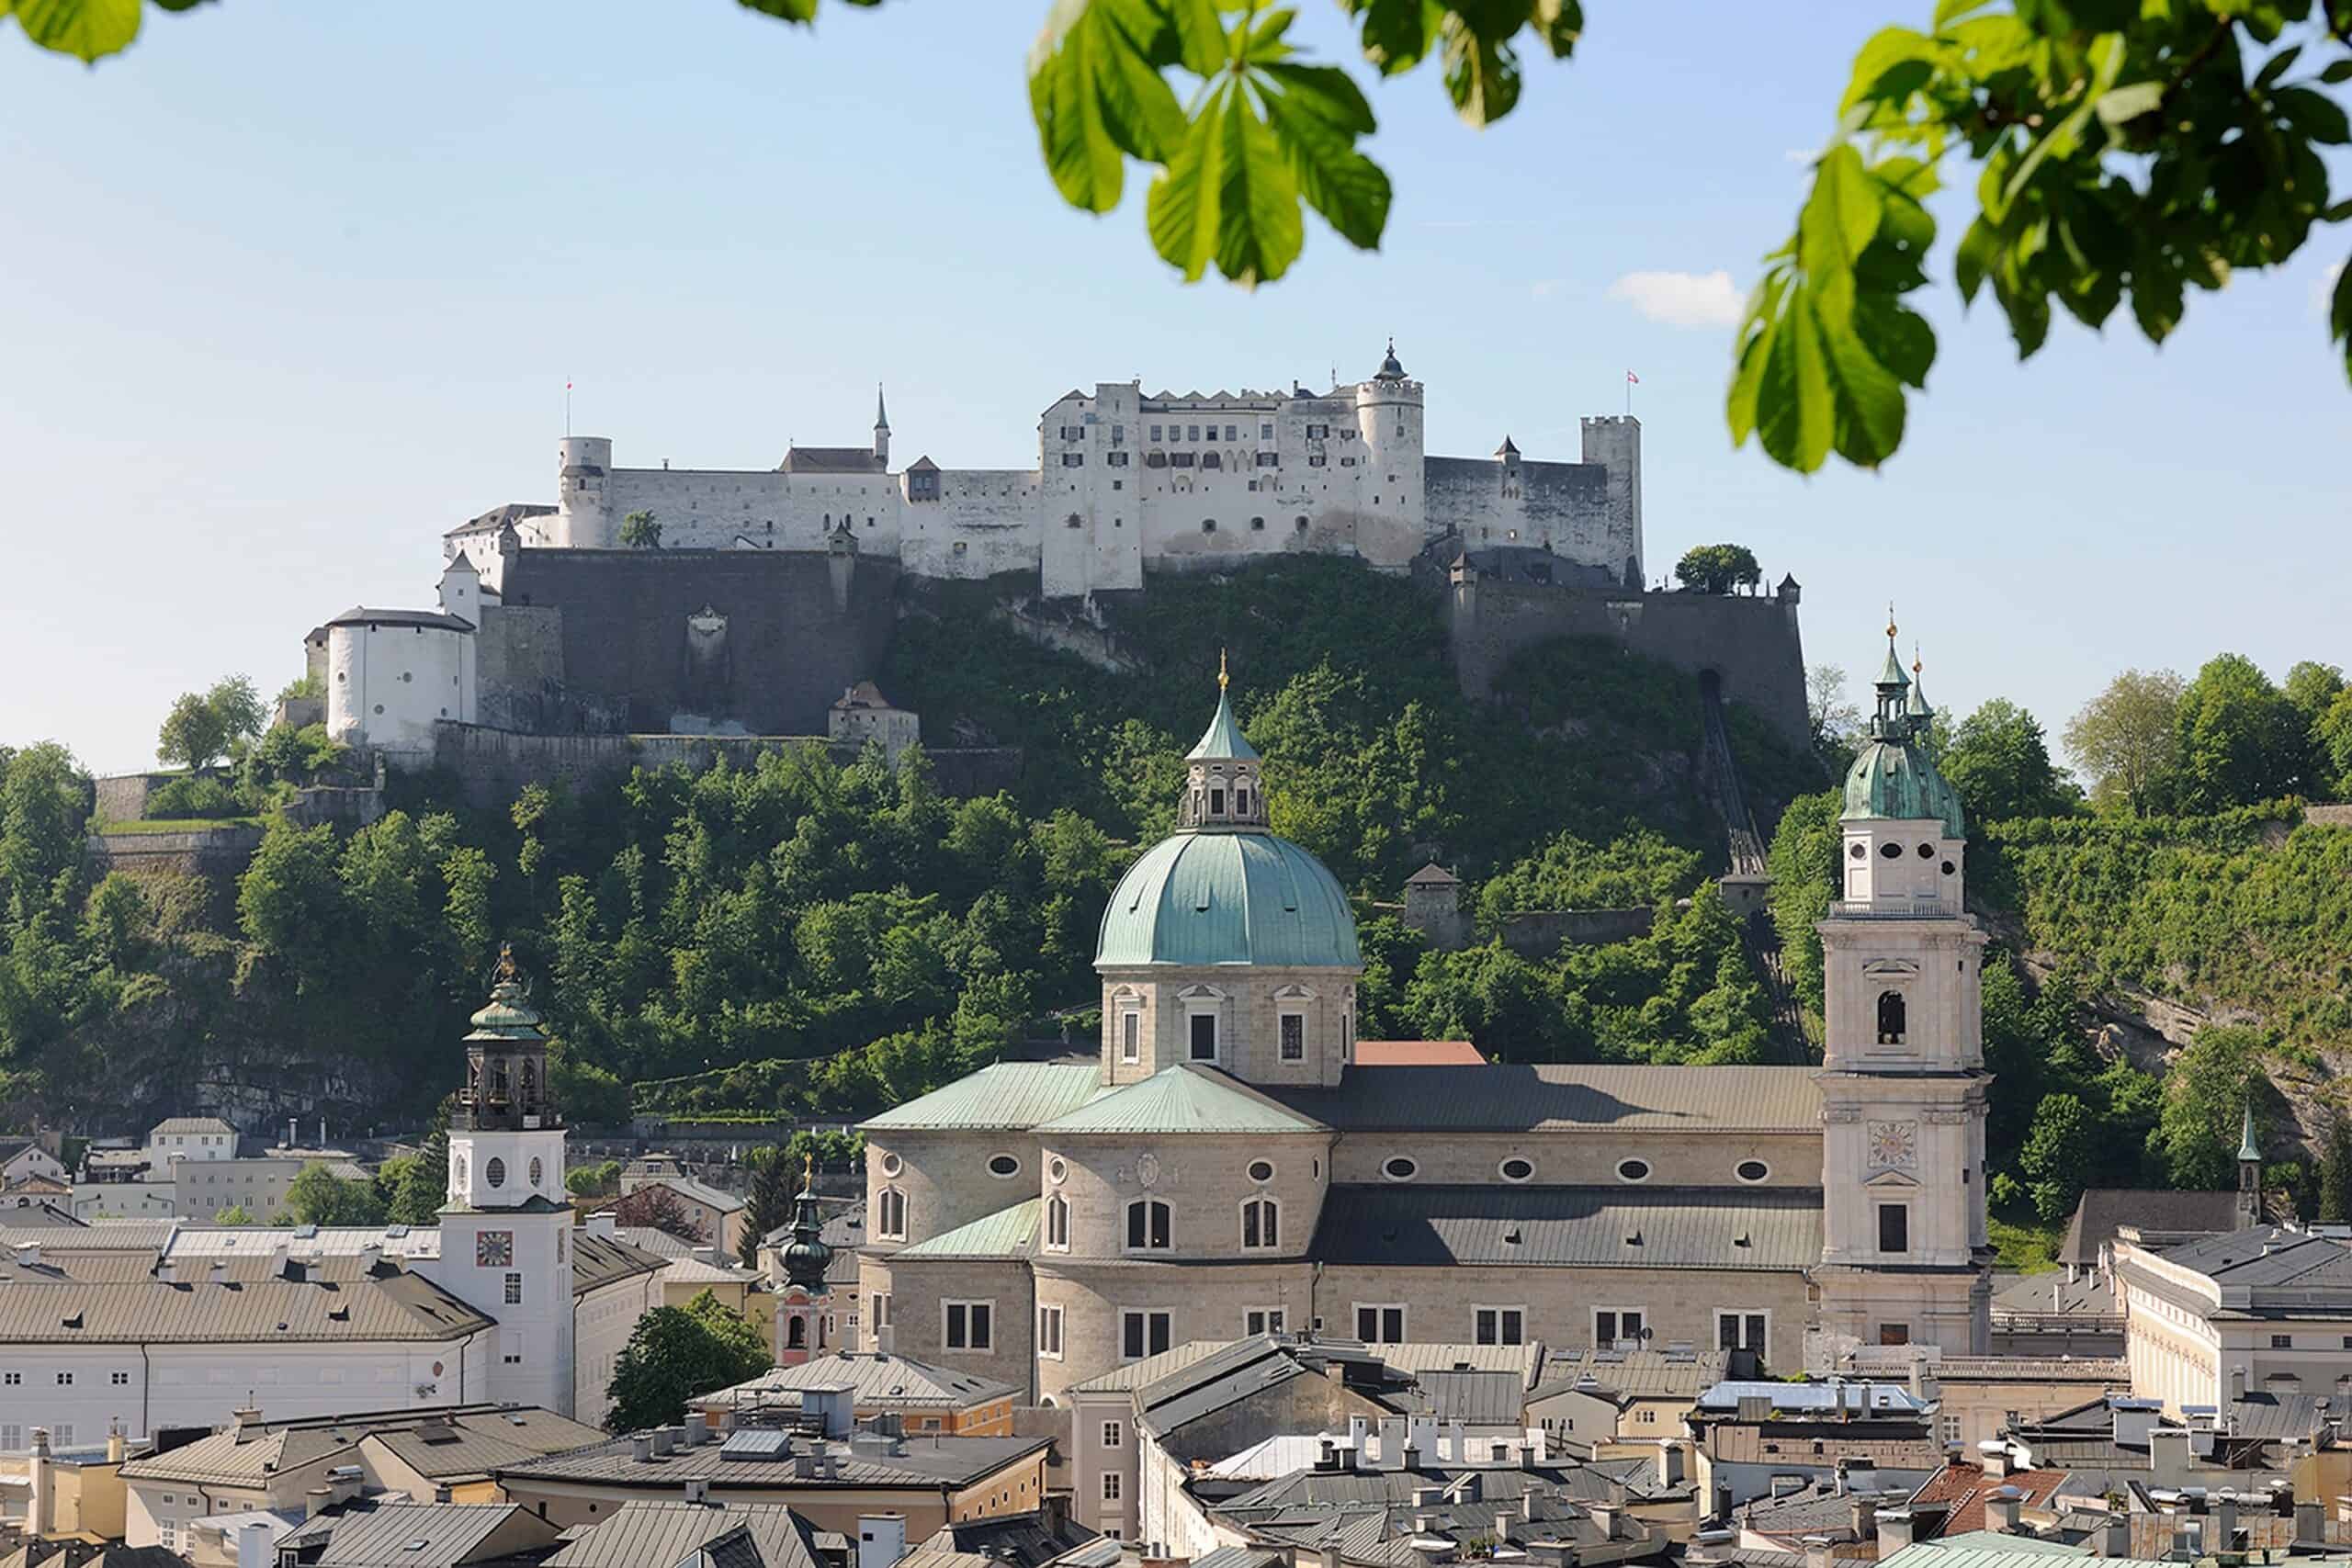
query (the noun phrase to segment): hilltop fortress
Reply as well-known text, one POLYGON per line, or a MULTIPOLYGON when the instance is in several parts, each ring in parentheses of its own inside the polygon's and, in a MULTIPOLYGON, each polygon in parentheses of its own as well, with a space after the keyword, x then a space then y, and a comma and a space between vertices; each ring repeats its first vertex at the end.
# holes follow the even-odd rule
POLYGON ((1468 547, 1515 545, 1544 550, 1634 590, 1643 583, 1639 425, 1630 418, 1585 419, 1580 463, 1525 460, 1507 435, 1491 459, 1425 456, 1423 384, 1408 377, 1392 347, 1370 379, 1332 389, 1147 395, 1136 381, 1065 393, 1040 416, 1038 466, 1028 469, 943 468, 926 455, 893 472, 890 427, 878 394, 871 447, 791 447, 775 469, 721 470, 616 467, 611 439, 576 435, 561 443, 557 506, 498 508, 447 536, 495 583, 499 530, 511 522, 523 548, 616 549, 631 514, 650 513, 664 549, 825 551, 844 544, 920 577, 961 579, 1031 573, 1049 599, 1143 587, 1147 572, 1230 566, 1296 551, 1354 555, 1379 568, 1404 569, 1432 539, 1455 535, 1468 547))
MULTIPOLYGON (((398 768, 447 765, 489 792, 520 782, 710 751, 726 740, 822 737, 847 747, 877 734, 896 751, 921 730, 872 685, 920 581, 992 580, 1006 586, 1004 612, 1024 632, 1115 662, 1105 606, 1168 571, 1224 571, 1298 554, 1356 558, 1375 570, 1415 575, 1444 604, 1465 696, 1488 695, 1516 649, 1555 636, 1600 636, 1705 675, 1801 740, 1805 721, 1792 581, 1769 600, 1645 592, 1639 423, 1628 416, 1584 419, 1580 462, 1530 460, 1507 435, 1490 459, 1426 455, 1423 391, 1391 346, 1369 378, 1331 389, 1147 395, 1134 380, 1067 392, 1042 412, 1034 469, 943 468, 927 455, 894 470, 888 415, 878 398, 870 446, 789 448, 773 469, 616 468, 609 437, 563 438, 554 502, 498 505, 444 535, 438 605, 423 610, 356 606, 311 631, 307 649, 330 733, 398 768)), ((1006 761, 933 750, 952 774, 984 788, 1006 761)))

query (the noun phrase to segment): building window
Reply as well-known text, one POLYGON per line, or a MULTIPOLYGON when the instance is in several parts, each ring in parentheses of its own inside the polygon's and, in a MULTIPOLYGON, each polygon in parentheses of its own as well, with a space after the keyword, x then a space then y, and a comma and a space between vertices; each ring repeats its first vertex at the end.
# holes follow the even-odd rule
POLYGON ((2270 1348, 2277 1350, 2289 1350, 2294 1347, 2291 1334, 2274 1334, 2269 1337, 2270 1348))
POLYGON ((1523 1183, 1531 1180, 1535 1172, 1535 1167, 1532 1161, 1522 1156, 1511 1156, 1501 1161, 1498 1168, 1498 1173, 1504 1180, 1515 1183, 1523 1183))
POLYGON ((1197 424, 1187 425, 1187 433, 1186 439, 1193 441, 1197 441, 1201 439, 1201 427, 1197 424))
POLYGON ((1878 1207, 1878 1234, 1879 1250, 1883 1253, 1900 1254, 1908 1252, 1908 1206, 1901 1203, 1881 1203, 1878 1207))
POLYGON ((1171 1314, 1163 1310, 1129 1310, 1122 1313, 1122 1348, 1124 1359, 1132 1360, 1163 1353, 1170 1348, 1172 1330, 1171 1314))
POLYGON ((55 1381, 58 1386, 72 1386, 74 1382, 74 1373, 70 1371, 61 1371, 55 1373, 55 1381))
POLYGON ((1305 1016, 1297 1012, 1283 1012, 1278 1020, 1279 1051, 1280 1058, 1284 1061, 1301 1061, 1304 1057, 1304 1036, 1305 1016))
POLYGON ((1132 1065, 1139 1060, 1140 1015, 1138 1011, 1127 1010, 1119 1014, 1119 1032, 1121 1060, 1132 1065))
POLYGON ((1767 1179, 1770 1173, 1767 1164, 1760 1160, 1750 1159, 1739 1162, 1735 1168, 1736 1177, 1743 1183, 1758 1183, 1767 1179))
POLYGON ((1189 1049, 1190 1059, 1198 1062, 1216 1062, 1218 1056, 1218 1042, 1217 1013, 1213 1010, 1195 1010, 1188 1016, 1189 1049))
POLYGON ((1883 1347, 1899 1347, 1910 1344, 1910 1330, 1908 1325, 1896 1323, 1883 1323, 1879 1325, 1879 1344, 1883 1347))
POLYGON ((1129 1251, 1167 1250, 1171 1248, 1171 1206, 1166 1202, 1155 1200, 1136 1200, 1126 1205, 1126 1247, 1129 1251))
POLYGON ((944 1323, 944 1348, 956 1351, 985 1352, 992 1349, 992 1323, 993 1303, 982 1301, 944 1301, 943 1304, 944 1323))
POLYGON ((1392 1180, 1398 1181, 1409 1180, 1417 1174, 1418 1167, 1416 1160, 1407 1156, 1395 1156, 1384 1162, 1382 1168, 1384 1176, 1392 1180))
POLYGON ((130 1381, 130 1374, 126 1371, 119 1371, 110 1373, 110 1382, 113 1386, 128 1386, 130 1381))
POLYGON ((1274 1248, 1279 1245, 1278 1205, 1272 1199, 1256 1198, 1245 1201, 1241 1207, 1242 1247, 1247 1249, 1274 1248))
POLYGON ((1622 1180, 1631 1183, 1645 1181, 1651 1174, 1651 1168, 1647 1162, 1639 1158, 1628 1158, 1620 1162, 1616 1168, 1618 1175, 1622 1180))
POLYGON ((1265 528, 1265 520, 1263 516, 1252 516, 1250 525, 1251 531, 1262 532, 1265 528))
POLYGON ((1008 1153, 1001 1153, 991 1156, 987 1163, 987 1169, 991 1176, 1001 1179, 1010 1179, 1020 1175, 1021 1164, 1017 1156, 1008 1153))
POLYGON ((1124 1446, 1124 1424, 1117 1420, 1104 1420, 1101 1427, 1101 1448, 1107 1450, 1117 1450, 1124 1446))
POLYGON ((1877 1001, 1878 1043, 1883 1044, 1900 1044, 1905 1043, 1906 1030, 1905 1003, 1901 992, 1890 989, 1880 993, 1877 1001))
POLYGON ((1217 525, 1215 518, 1204 519, 1201 525, 1201 531, 1204 534, 1213 534, 1216 531, 1217 525))
POLYGON ((1524 1343, 1524 1308, 1517 1306, 1474 1306, 1474 1328, 1476 1344, 1483 1345, 1518 1346, 1524 1343))
POLYGON ((906 1198, 902 1191, 895 1188, 887 1188, 879 1194, 876 1233, 878 1238, 888 1240, 904 1240, 906 1235, 906 1198))
POLYGON ((1261 451, 1256 454, 1256 466, 1262 468, 1279 467, 1279 454, 1273 451, 1261 451))
POLYGON ((1159 442, 1163 438, 1162 426, 1157 423, 1149 425, 1149 439, 1154 442, 1159 442))
POLYGON ((1083 428, 1076 426, 1061 426, 1060 431, 1060 438, 1068 443, 1083 439, 1083 428))
POLYGON ((503 1304, 517 1305, 523 1303, 523 1275, 519 1272, 507 1272, 503 1279, 503 1304))
POLYGON ((1406 1307, 1403 1303, 1355 1303, 1356 1338, 1369 1344, 1400 1344, 1405 1342, 1406 1307))
POLYGON ((1085 455, 1080 451, 1061 454, 1061 466, 1068 468, 1082 467, 1084 463, 1085 455))
POLYGON ((1061 1359, 1063 1356, 1063 1331, 1064 1309, 1059 1306, 1040 1306, 1039 1314, 1037 1353, 1043 1359, 1061 1359))
POLYGON ((1046 1206, 1046 1247, 1052 1251, 1068 1251, 1069 1244, 1069 1204, 1057 1194, 1049 1199, 1046 1206))
POLYGON ((1129 454, 1125 450, 1114 450, 1106 455, 1106 465, 1124 468, 1129 465, 1129 454))
POLYGON ((1744 1350, 1752 1352, 1760 1357, 1766 1353, 1768 1335, 1768 1314, 1718 1309, 1714 1314, 1717 1348, 1724 1351, 1744 1350))
POLYGON ((1102 1478, 1102 1495, 1104 1502, 1115 1503, 1121 1499, 1122 1477, 1117 1472, 1104 1472, 1102 1478))
POLYGON ((1280 1334, 1285 1331, 1285 1309, 1279 1307, 1250 1308, 1245 1314, 1245 1337, 1252 1337, 1270 1334, 1280 1334))
POLYGON ((1327 458, 1321 454, 1310 455, 1307 460, 1309 468, 1321 468, 1327 465, 1327 458))
POLYGON ((1636 1347, 1648 1337, 1645 1324, 1646 1309, 1596 1309, 1593 1314, 1593 1344, 1596 1348, 1609 1348, 1629 1341, 1636 1347))
POLYGON ((878 1331, 890 1326, 890 1315, 891 1297, 887 1293, 876 1293, 871 1299, 869 1314, 872 1327, 878 1331))
POLYGON ((1305 434, 1306 438, 1311 440, 1327 438, 1329 434, 1329 424, 1315 424, 1311 423, 1306 426, 1305 434))
POLYGON ((494 1187, 503 1187, 506 1185, 506 1162, 493 1155, 481 1168, 481 1179, 494 1187))

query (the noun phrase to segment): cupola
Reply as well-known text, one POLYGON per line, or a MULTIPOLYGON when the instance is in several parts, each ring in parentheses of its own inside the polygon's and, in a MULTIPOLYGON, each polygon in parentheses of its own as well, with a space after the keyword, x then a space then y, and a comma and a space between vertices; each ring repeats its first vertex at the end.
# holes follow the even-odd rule
POLYGON ((1382 382, 1400 382, 1406 379, 1407 374, 1396 354, 1393 336, 1387 340, 1386 353, 1374 379, 1382 382))
POLYGON ((528 990, 518 973, 510 944, 503 944, 489 1004, 471 1016, 472 1030, 465 1038, 468 1062, 467 1083, 458 1095, 458 1121, 469 1130, 526 1130, 559 1127, 562 1122, 548 1084, 547 1041, 538 1014, 528 1006, 528 990))
POLYGON ((1883 913, 1951 914, 1961 908, 1965 824, 1959 797, 1937 767, 1928 743, 1933 716, 1917 684, 1905 673, 1895 649, 1896 627, 1890 609, 1887 651, 1875 687, 1875 707, 1865 742, 1846 776, 1840 818, 1845 843, 1841 877, 1846 901, 1883 913))
POLYGON ((1187 790, 1179 810, 1179 826, 1185 829, 1264 830, 1269 823, 1260 774, 1261 756, 1243 735, 1231 708, 1228 693, 1229 678, 1224 656, 1220 654, 1217 708, 1201 739, 1187 755, 1187 790))
POLYGON ((803 1188, 796 1197, 791 1241, 783 1251, 782 1262, 788 1280, 812 1295, 824 1293, 827 1275, 832 1258, 832 1248, 821 1239, 821 1224, 812 1156, 805 1157, 803 1188))

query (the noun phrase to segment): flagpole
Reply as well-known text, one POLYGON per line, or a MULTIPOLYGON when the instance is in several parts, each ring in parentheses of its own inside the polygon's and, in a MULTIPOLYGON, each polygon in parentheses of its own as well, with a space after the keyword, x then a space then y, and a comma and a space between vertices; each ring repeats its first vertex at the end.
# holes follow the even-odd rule
POLYGON ((572 382, 568 378, 565 389, 565 434, 568 439, 571 434, 571 404, 572 382))

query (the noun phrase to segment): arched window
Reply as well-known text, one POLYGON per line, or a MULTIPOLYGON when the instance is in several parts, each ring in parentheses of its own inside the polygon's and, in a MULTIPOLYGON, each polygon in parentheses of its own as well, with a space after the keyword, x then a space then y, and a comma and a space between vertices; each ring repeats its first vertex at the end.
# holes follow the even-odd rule
POLYGON ((1878 1043, 1883 1044, 1900 1044, 1905 1043, 1906 1029, 1906 1009, 1905 999, 1900 992, 1892 989, 1881 992, 1877 1003, 1878 1043))
POLYGON ((537 1103, 537 1082, 535 1065, 527 1056, 522 1063, 519 1070, 521 1104, 527 1110, 536 1110, 537 1103))
POLYGON ((1294 526, 1295 532, 1306 532, 1308 526, 1308 519, 1305 514, 1295 516, 1294 526))
POLYGON ((1046 1207, 1045 1247, 1051 1251, 1068 1251, 1069 1245, 1069 1206, 1066 1200, 1057 1194, 1047 1201, 1046 1207))
POLYGON ((1278 1204, 1272 1199, 1254 1198, 1241 1204, 1241 1245, 1246 1249, 1273 1248, 1279 1245, 1278 1204))
POLYGON ((1126 1248, 1131 1251, 1170 1250, 1172 1247, 1172 1211, 1168 1203, 1155 1200, 1136 1200, 1126 1206, 1126 1248))
POLYGON ((807 1320, 800 1316, 795 1315, 787 1318, 786 1349, 799 1350, 807 1348, 807 1320))
POLYGON ((904 1240, 906 1234, 906 1199, 902 1190, 892 1187, 884 1189, 878 1196, 878 1212, 876 1234, 879 1238, 888 1240, 904 1240))

